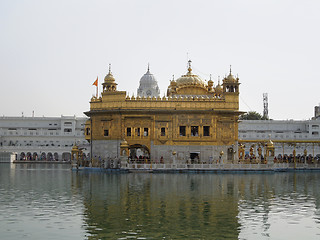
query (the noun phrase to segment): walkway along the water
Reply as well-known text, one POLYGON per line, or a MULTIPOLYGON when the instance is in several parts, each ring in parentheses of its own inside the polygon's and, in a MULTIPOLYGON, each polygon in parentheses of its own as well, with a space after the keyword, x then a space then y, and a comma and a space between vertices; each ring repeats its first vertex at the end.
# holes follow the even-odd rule
POLYGON ((125 164, 125 166, 122 166, 119 164, 111 168, 109 167, 105 168, 104 166, 96 167, 84 167, 80 166, 72 165, 72 170, 76 170, 83 171, 81 170, 90 171, 117 172, 142 172, 146 173, 167 172, 182 172, 221 172, 251 172, 255 171, 266 172, 272 172, 303 171, 317 170, 320 171, 320 164, 292 163, 280 163, 258 164, 222 164, 224 163, 218 164, 139 164, 133 163, 135 164, 125 164))

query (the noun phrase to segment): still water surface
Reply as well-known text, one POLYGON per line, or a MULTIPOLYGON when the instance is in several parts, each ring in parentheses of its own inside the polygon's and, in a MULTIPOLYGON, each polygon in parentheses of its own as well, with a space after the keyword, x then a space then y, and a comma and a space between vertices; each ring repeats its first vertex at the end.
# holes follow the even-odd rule
POLYGON ((193 239, 320 239, 320 172, 227 174, 116 174, 71 172, 68 165, 0 164, 0 239, 193 239))

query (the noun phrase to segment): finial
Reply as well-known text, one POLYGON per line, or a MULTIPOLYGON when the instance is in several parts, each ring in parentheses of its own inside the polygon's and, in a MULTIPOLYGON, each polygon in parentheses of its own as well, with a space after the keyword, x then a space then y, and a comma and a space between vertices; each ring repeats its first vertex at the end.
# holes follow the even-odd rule
POLYGON ((230 66, 230 76, 232 74, 231 65, 230 66))
POLYGON ((193 61, 189 60, 188 61, 188 70, 190 74, 192 70, 191 66, 191 62, 193 61))
POLYGON ((148 62, 148 67, 147 71, 149 72, 150 68, 150 64, 148 62))
POLYGON ((172 76, 172 80, 174 81, 174 73, 172 76))
POLYGON ((210 81, 212 81, 211 76, 212 78, 212 74, 210 74, 210 81))
POLYGON ((220 85, 220 76, 218 76, 218 85, 220 85))
POLYGON ((109 64, 109 74, 111 74, 111 64, 109 64))

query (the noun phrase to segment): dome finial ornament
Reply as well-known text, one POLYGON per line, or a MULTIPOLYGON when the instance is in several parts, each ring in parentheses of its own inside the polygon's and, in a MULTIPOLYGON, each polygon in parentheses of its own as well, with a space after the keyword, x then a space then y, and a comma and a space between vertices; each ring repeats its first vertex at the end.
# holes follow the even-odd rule
POLYGON ((117 91, 117 83, 115 83, 115 79, 111 72, 111 64, 109 64, 109 71, 107 75, 105 76, 103 85, 103 92, 117 91))
POLYGON ((226 77, 225 77, 223 81, 227 80, 225 81, 229 82, 235 82, 236 80, 236 78, 232 75, 232 71, 231 66, 230 64, 230 72, 228 76, 226 77))
POLYGON ((111 64, 109 62, 109 74, 111 74, 111 64))
POLYGON ((188 71, 190 74, 192 70, 191 66, 191 62, 193 61, 189 60, 188 61, 188 71))
POLYGON ((147 72, 151 71, 150 70, 150 63, 148 63, 148 67, 147 72))

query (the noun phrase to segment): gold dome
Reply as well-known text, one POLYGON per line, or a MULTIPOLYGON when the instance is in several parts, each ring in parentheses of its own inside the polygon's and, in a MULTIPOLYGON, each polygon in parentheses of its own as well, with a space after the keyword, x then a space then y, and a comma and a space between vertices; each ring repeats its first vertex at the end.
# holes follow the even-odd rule
POLYGON ((170 85, 174 86, 178 85, 177 84, 175 80, 171 80, 170 83, 170 85))
POLYGON ((267 143, 268 148, 269 147, 273 147, 274 145, 272 141, 271 142, 271 138, 267 143))
POLYGON ((219 81, 217 86, 215 88, 216 92, 219 93, 223 92, 222 86, 220 85, 220 81, 219 81))
POLYGON ((236 79, 231 73, 227 76, 227 80, 230 82, 235 82, 236 80, 236 79))
POLYGON ((110 72, 105 76, 104 81, 105 82, 115 82, 115 79, 111 72, 110 72))
POLYGON ((105 82, 115 82, 115 79, 111 72, 111 66, 109 63, 109 71, 107 75, 105 76, 104 81, 105 82))
POLYGON ((188 61, 189 66, 188 69, 188 73, 184 75, 183 75, 179 78, 176 81, 177 86, 188 85, 199 85, 203 86, 204 84, 204 83, 199 76, 195 75, 192 73, 191 64, 191 60, 188 61))
POLYGON ((230 67, 230 71, 228 76, 224 78, 224 82, 234 83, 238 81, 237 80, 232 74, 231 69, 231 65, 230 67))
POLYGON ((120 147, 129 147, 129 144, 128 143, 124 138, 122 142, 121 140, 120 147))
POLYGON ((72 147, 72 151, 78 151, 79 149, 77 145, 75 145, 72 147))

